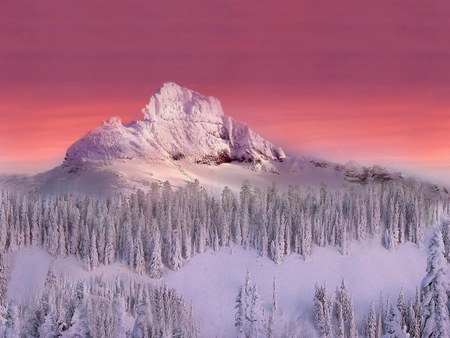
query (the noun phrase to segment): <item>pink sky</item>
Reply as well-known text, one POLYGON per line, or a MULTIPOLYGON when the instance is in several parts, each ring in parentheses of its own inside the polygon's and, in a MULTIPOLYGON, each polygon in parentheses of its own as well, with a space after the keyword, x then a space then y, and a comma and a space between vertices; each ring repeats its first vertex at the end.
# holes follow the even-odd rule
POLYGON ((220 99, 227 114, 250 125, 265 137, 282 146, 291 154, 307 153, 342 162, 352 159, 364 163, 382 163, 450 181, 450 7, 449 1, 259 1, 110 1, 44 1, 1 1, 0 6, 0 172, 31 172, 47 169, 60 163, 68 146, 109 116, 120 115, 124 121, 141 118, 140 111, 151 95, 163 82, 172 81, 220 99))

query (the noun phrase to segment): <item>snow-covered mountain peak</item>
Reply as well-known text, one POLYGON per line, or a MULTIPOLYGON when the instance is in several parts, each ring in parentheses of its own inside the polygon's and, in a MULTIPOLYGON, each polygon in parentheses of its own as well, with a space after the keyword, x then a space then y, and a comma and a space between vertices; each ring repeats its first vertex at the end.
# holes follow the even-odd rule
POLYGON ((92 164, 97 166, 107 164, 114 160, 150 159, 155 160, 179 160, 184 159, 198 163, 211 163, 218 164, 235 161, 251 163, 256 169, 264 160, 281 160, 285 158, 283 150, 279 147, 275 146, 254 132, 245 124, 234 120, 224 114, 219 100, 213 97, 208 97, 170 82, 164 84, 151 98, 149 104, 143 109, 144 119, 123 125, 119 117, 114 117, 104 122, 72 145, 68 150, 63 166, 75 171, 92 164))
POLYGON ((168 120, 189 120, 197 122, 220 122, 221 118, 224 114, 219 100, 213 97, 208 97, 186 88, 180 86, 172 82, 167 82, 151 97, 149 104, 143 110, 145 120, 152 121, 158 121, 159 119, 168 120))

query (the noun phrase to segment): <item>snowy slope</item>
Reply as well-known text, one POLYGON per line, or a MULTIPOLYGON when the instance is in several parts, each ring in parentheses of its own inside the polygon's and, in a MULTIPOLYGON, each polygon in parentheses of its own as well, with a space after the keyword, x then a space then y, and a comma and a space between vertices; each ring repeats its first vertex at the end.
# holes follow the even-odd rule
MULTIPOLYGON (((179 271, 168 271, 165 280, 167 284, 183 294, 188 302, 192 301, 195 314, 201 329, 201 337, 235 337, 234 322, 234 301, 240 287, 244 282, 246 271, 249 269, 266 309, 270 309, 273 277, 277 278, 280 307, 283 313, 278 319, 278 326, 293 322, 300 327, 305 324, 305 319, 311 320, 315 283, 326 283, 331 295, 344 277, 355 304, 355 310, 358 322, 367 314, 373 299, 377 305, 381 294, 396 299, 402 287, 407 298, 414 295, 415 287, 420 284, 425 272, 427 251, 409 243, 392 252, 373 242, 351 244, 349 256, 344 257, 333 247, 314 247, 312 259, 306 263, 299 255, 288 256, 279 267, 267 258, 262 258, 254 249, 247 250, 237 245, 233 249, 223 248, 217 252, 210 250, 196 256, 179 271)), ((11 273, 8 290, 8 298, 24 304, 27 298, 42 290, 49 265, 53 262, 56 273, 68 275, 74 279, 87 278, 93 275, 115 276, 123 274, 135 274, 126 267, 118 263, 107 267, 101 266, 92 272, 85 271, 81 262, 71 256, 63 259, 54 259, 41 249, 33 248, 25 248, 13 254, 8 254, 11 273)), ((128 327, 132 326, 132 319, 128 318, 128 327)))
POLYGON ((214 337, 223 331, 223 337, 232 337, 234 333, 234 303, 239 287, 243 285, 248 268, 266 308, 269 311, 272 301, 272 289, 273 277, 277 278, 280 307, 284 314, 283 319, 284 323, 297 322, 301 327, 303 318, 312 319, 314 288, 315 283, 326 284, 329 292, 332 296, 344 277, 349 292, 353 295, 358 323, 369 312, 371 301, 378 303, 381 291, 386 296, 396 299, 402 287, 406 297, 413 296, 425 273, 427 252, 410 243, 401 247, 392 253, 376 243, 352 244, 350 255, 345 257, 340 255, 337 250, 331 247, 315 247, 311 261, 307 262, 297 255, 291 255, 279 266, 269 259, 260 257, 254 250, 245 250, 241 247, 234 248, 233 253, 225 247, 218 252, 211 251, 194 257, 191 262, 177 272, 170 271, 167 278, 167 283, 184 294, 186 298, 192 300, 197 315, 201 320, 203 337, 214 337))
POLYGON ((163 159, 159 160, 138 158, 132 160, 120 159, 111 160, 108 164, 93 166, 74 172, 63 166, 57 167, 49 171, 32 177, 20 176, 0 176, 0 184, 9 189, 48 193, 52 194, 69 193, 106 197, 121 194, 128 194, 139 189, 145 190, 154 182, 163 182, 167 180, 176 186, 184 185, 188 181, 192 181, 196 179, 212 193, 220 192, 225 185, 237 192, 243 181, 248 180, 252 185, 264 188, 275 182, 283 191, 290 185, 296 185, 305 188, 315 188, 323 184, 331 188, 340 188, 351 185, 365 184, 372 181, 389 181, 408 184, 427 185, 430 196, 435 193, 448 196, 448 192, 445 188, 424 182, 415 178, 406 178, 400 173, 392 172, 380 166, 366 167, 352 163, 343 165, 307 157, 293 157, 287 156, 282 162, 275 160, 262 161, 261 170, 251 170, 248 163, 233 162, 220 165, 197 163, 184 159, 176 161, 171 159, 163 159))
POLYGON ((290 185, 299 186, 305 188, 316 188, 323 184, 331 188, 340 188, 351 185, 365 184, 372 181, 390 181, 402 184, 410 183, 420 185, 425 184, 431 194, 436 193, 448 196, 447 190, 439 186, 423 182, 414 178, 405 178, 399 173, 391 172, 379 166, 369 167, 359 166, 356 172, 353 167, 305 157, 293 157, 287 156, 282 162, 275 160, 262 161, 261 170, 251 170, 247 164, 234 162, 217 165, 211 165, 193 162, 185 159, 176 161, 171 159, 159 160, 141 158, 132 160, 118 159, 110 161, 107 165, 95 166, 76 172, 68 172, 67 168, 61 166, 42 174, 37 175, 31 178, 15 177, 4 178, 3 183, 6 187, 30 190, 38 192, 51 193, 66 193, 87 194, 95 196, 109 196, 121 194, 128 194, 139 189, 146 190, 154 182, 163 182, 167 180, 176 186, 184 185, 188 181, 192 181, 196 179, 212 193, 220 192, 225 185, 237 192, 244 180, 248 180, 252 185, 264 188, 275 182, 283 191, 290 185))
POLYGON ((169 160, 158 161, 142 159, 136 159, 132 161, 122 160, 115 160, 104 166, 92 168, 75 173, 69 173, 62 167, 56 168, 49 172, 35 176, 35 190, 50 193, 58 192, 62 193, 71 192, 104 196, 120 194, 127 194, 138 189, 146 190, 152 182, 163 182, 167 180, 176 186, 184 185, 186 181, 193 181, 197 178, 202 185, 212 192, 217 192, 222 190, 224 186, 228 186, 237 192, 244 180, 248 180, 254 185, 264 188, 273 182, 285 189, 289 184, 307 187, 312 186, 319 186, 324 183, 331 187, 339 187, 347 183, 341 172, 333 168, 318 168, 305 158, 292 158, 288 157, 282 162, 274 161, 264 163, 265 170, 255 171, 251 170, 246 166, 239 163, 224 163, 218 166, 194 163, 184 160, 177 161, 169 160))

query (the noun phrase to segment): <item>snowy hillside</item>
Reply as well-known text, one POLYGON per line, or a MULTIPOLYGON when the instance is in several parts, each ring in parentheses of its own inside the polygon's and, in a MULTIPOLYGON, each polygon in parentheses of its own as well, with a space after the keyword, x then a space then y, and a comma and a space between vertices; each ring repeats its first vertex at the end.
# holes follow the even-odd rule
MULTIPOLYGON (((211 250, 196 256, 180 270, 174 272, 169 270, 165 282, 183 295, 188 302, 192 302, 202 337, 233 337, 235 333, 234 322, 237 291, 244 281, 246 270, 250 271, 253 281, 257 285, 265 310, 269 311, 272 305, 273 279, 276 278, 278 285, 278 298, 280 311, 276 319, 277 330, 282 331, 284 325, 292 325, 298 329, 315 331, 311 324, 315 283, 327 282, 328 289, 332 292, 340 285, 343 277, 346 282, 347 288, 354 298, 357 322, 361 322, 369 311, 371 302, 375 300, 377 307, 381 295, 385 301, 388 296, 395 301, 402 289, 406 298, 413 297, 425 273, 427 252, 410 244, 404 245, 394 252, 389 252, 376 243, 354 244, 351 248, 348 256, 343 257, 333 248, 314 248, 313 258, 306 263, 299 255, 291 255, 279 266, 267 258, 261 258, 255 250, 246 250, 239 246, 232 248, 224 248, 216 252, 211 250)), ((74 280, 82 279, 89 280, 93 275, 109 279, 117 276, 130 275, 139 276, 122 264, 116 264, 107 267, 102 265, 92 272, 84 271, 82 263, 72 256, 62 259, 54 259, 44 251, 34 248, 23 249, 8 257, 11 271, 11 278, 8 289, 8 299, 12 299, 18 304, 25 304, 35 294, 43 291, 48 268, 53 265, 56 275, 64 275, 74 280)), ((133 329, 133 318, 128 314, 125 319, 127 329, 133 329)), ((159 279, 152 282, 159 284, 159 279)))
POLYGON ((376 337, 388 332, 413 333, 436 329, 435 321, 442 322, 441 332, 449 327, 446 294, 448 287, 448 262, 450 254, 450 222, 445 221, 450 209, 448 198, 430 199, 424 187, 375 181, 357 188, 330 189, 323 185, 318 191, 293 187, 280 191, 275 184, 263 190, 244 181, 238 195, 225 186, 218 198, 195 182, 178 188, 168 183, 151 185, 146 193, 141 191, 107 200, 89 196, 23 194, 0 190, 0 316, 5 318, 5 332, 31 332, 45 337, 53 331, 72 338, 76 332, 83 338, 89 332, 96 337, 122 337, 128 329, 130 337, 233 337, 242 334, 247 337, 325 337, 358 335, 376 337), (343 277, 347 284, 338 286, 343 277), (386 297, 380 302, 380 292, 386 297), (377 335, 368 334, 376 329, 377 335))
POLYGON ((279 307, 282 313, 278 319, 281 323, 296 325, 299 332, 304 331, 312 321, 314 290, 315 284, 325 282, 331 294, 340 286, 342 278, 346 280, 347 287, 355 302, 356 321, 360 323, 369 311, 372 300, 378 304, 381 294, 396 299, 402 287, 406 297, 413 297, 416 289, 423 277, 426 265, 426 251, 408 244, 391 253, 375 243, 354 244, 346 257, 341 256, 335 248, 314 248, 312 259, 306 263, 299 255, 292 255, 285 259, 279 266, 267 258, 262 258, 253 250, 245 250, 241 247, 222 249, 217 252, 210 251, 195 257, 181 270, 169 273, 166 279, 167 283, 184 294, 187 299, 192 299, 197 317, 201 319, 202 337, 231 337, 235 334, 234 319, 236 311, 234 307, 237 291, 244 281, 247 269, 251 272, 252 280, 257 286, 266 312, 270 311, 272 305, 273 279, 277 279, 279 307))
POLYGON ((150 159, 134 159, 130 160, 120 159, 112 160, 106 165, 94 166, 75 172, 71 172, 64 166, 57 167, 47 172, 33 176, 18 175, 14 176, 0 176, 0 185, 7 189, 50 194, 70 193, 100 197, 108 197, 118 195, 127 195, 139 189, 147 191, 152 183, 169 181, 176 186, 184 186, 186 182, 193 182, 197 179, 208 191, 219 193, 226 185, 237 193, 244 179, 264 190, 268 185, 275 183, 282 189, 286 189, 290 186, 298 186, 306 189, 311 188, 315 190, 323 184, 330 188, 346 188, 368 184, 375 182, 423 186, 428 192, 430 197, 449 196, 447 188, 439 185, 428 183, 417 178, 405 177, 400 173, 391 171, 379 166, 367 167, 352 163, 344 165, 307 157, 292 157, 288 156, 281 162, 274 160, 262 161, 261 170, 250 170, 249 164, 233 162, 219 165, 195 163, 184 159, 176 161, 171 159, 158 160, 150 159))

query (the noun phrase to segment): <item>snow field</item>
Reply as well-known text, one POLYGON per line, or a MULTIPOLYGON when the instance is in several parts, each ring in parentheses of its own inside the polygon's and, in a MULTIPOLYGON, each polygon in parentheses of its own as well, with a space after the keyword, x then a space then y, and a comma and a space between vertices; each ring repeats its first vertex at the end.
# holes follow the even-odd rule
MULTIPOLYGON (((367 315, 372 301, 379 305, 380 291, 395 301, 402 287, 406 298, 414 295, 416 286, 420 284, 425 272, 427 254, 426 250, 410 243, 401 246, 395 251, 389 251, 373 241, 361 243, 355 242, 350 245, 348 256, 342 256, 336 247, 313 247, 312 259, 306 262, 297 254, 290 255, 278 266, 267 257, 260 257, 256 250, 235 246, 231 248, 222 248, 216 252, 209 249, 203 254, 196 255, 178 271, 168 271, 164 282, 183 294, 188 304, 192 301, 195 314, 200 326, 202 337, 231 337, 235 335, 234 324, 234 304, 239 288, 244 282, 247 269, 250 271, 253 281, 257 286, 266 310, 270 309, 272 301, 272 289, 273 277, 277 278, 279 303, 282 313, 280 321, 285 324, 312 317, 314 290, 315 283, 326 283, 329 294, 334 295, 335 288, 345 279, 348 290, 353 297, 357 322, 361 322, 362 316, 367 315)), ((88 278, 93 274, 98 275, 113 276, 133 273, 124 265, 117 263, 107 266, 102 265, 92 272, 85 271, 81 262, 72 256, 62 259, 54 259, 43 250, 29 247, 8 256, 11 271, 7 297, 21 303, 42 289, 49 265, 53 262, 56 272, 67 275, 75 279, 88 278)), ((128 326, 132 326, 132 318, 128 319, 128 326)))

